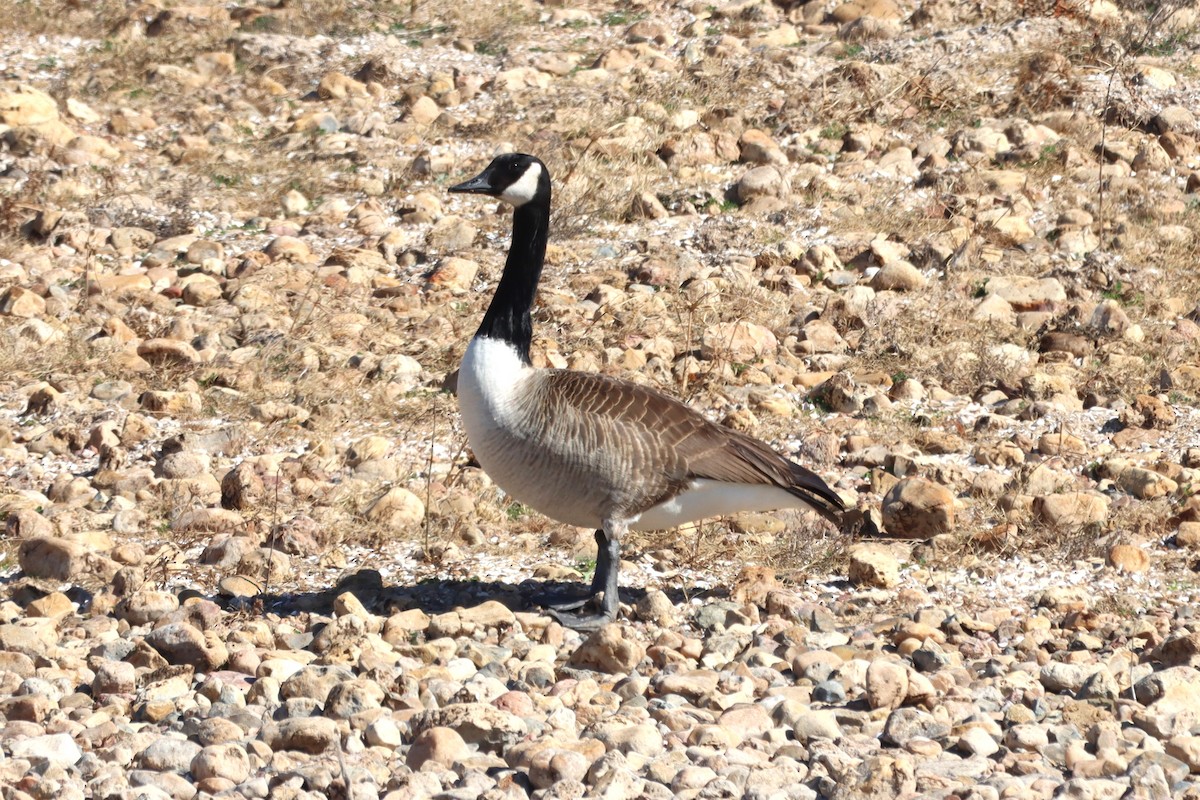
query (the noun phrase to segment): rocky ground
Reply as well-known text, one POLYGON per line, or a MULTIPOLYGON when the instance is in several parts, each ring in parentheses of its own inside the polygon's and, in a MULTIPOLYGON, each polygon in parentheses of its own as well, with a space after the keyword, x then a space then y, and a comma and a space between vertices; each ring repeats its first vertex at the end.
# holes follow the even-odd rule
POLYGON ((788 2, 319 2, 176 5, 0 0, 0 502, 5 525, 0 644, 0 795, 7 798, 912 798, 1200 798, 1200 337, 1200 14, 1187 2, 884 0, 788 2), (628 603, 619 622, 585 638, 541 615, 530 596, 564 581, 586 581, 595 559, 590 532, 561 527, 504 498, 470 459, 448 387, 504 261, 509 219, 497 205, 444 192, 503 150, 541 155, 557 180, 552 246, 536 315, 538 363, 611 373, 659 387, 803 460, 888 534, 872 541, 838 534, 804 513, 753 514, 630 539, 622 563, 628 603))

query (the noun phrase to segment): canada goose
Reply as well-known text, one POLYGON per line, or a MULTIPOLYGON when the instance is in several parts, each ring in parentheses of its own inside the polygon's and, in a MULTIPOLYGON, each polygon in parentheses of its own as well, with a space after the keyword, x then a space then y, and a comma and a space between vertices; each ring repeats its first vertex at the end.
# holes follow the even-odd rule
POLYGON ((615 618, 618 608, 619 545, 626 531, 670 528, 690 521, 744 511, 761 511, 808 506, 841 527, 843 503, 819 476, 779 454, 760 441, 710 421, 686 405, 656 390, 605 375, 558 369, 534 369, 530 357, 532 330, 530 311, 544 263, 551 206, 551 179, 543 162, 527 154, 506 154, 496 157, 480 175, 450 188, 450 192, 489 195, 514 207, 512 239, 503 274, 481 324, 462 358, 458 381, 460 411, 471 449, 487 474, 511 497, 562 523, 595 528, 598 554, 590 595, 603 594, 599 615, 567 614, 587 602, 550 606, 555 617, 571 627, 592 628, 615 618))

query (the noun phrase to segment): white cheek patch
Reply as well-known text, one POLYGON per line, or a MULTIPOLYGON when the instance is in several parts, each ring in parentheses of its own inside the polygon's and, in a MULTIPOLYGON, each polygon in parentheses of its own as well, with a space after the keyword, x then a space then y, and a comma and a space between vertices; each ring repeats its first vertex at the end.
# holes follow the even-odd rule
POLYGON ((536 163, 531 163, 519 179, 512 184, 500 195, 500 199, 516 208, 532 200, 537 193, 542 167, 536 163))

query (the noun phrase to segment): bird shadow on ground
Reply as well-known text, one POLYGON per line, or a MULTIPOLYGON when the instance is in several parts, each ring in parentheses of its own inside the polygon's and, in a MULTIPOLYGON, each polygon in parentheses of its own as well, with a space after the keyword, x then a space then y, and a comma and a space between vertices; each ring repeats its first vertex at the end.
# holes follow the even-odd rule
MULTIPOLYGON (((539 612, 550 602, 561 603, 583 598, 589 594, 589 584, 585 582, 547 581, 531 579, 515 584, 506 582, 434 578, 407 585, 386 585, 377 570, 364 569, 346 576, 328 589, 306 592, 264 592, 251 596, 232 597, 205 593, 194 588, 185 589, 178 594, 181 603, 195 597, 211 600, 227 610, 290 616, 305 613, 333 616, 336 598, 349 591, 371 613, 385 615, 417 608, 430 615, 476 606, 492 599, 515 612, 539 612)), ((59 589, 58 584, 30 578, 19 572, 0 578, 0 584, 8 584, 10 599, 23 607, 59 589)), ((79 585, 62 590, 84 612, 91 608, 95 593, 79 585)), ((664 588, 664 592, 675 606, 696 597, 724 596, 723 589, 701 593, 686 593, 677 588, 664 588)), ((621 601, 628 604, 634 604, 648 592, 644 587, 621 587, 621 601)))
MULTIPOLYGON (((515 612, 539 612, 547 602, 566 602, 586 596, 590 590, 587 582, 546 581, 531 579, 515 584, 508 582, 435 578, 406 585, 386 585, 377 570, 364 569, 347 576, 331 588, 315 592, 265 594, 235 599, 217 598, 223 605, 246 608, 259 608, 263 611, 285 616, 302 613, 333 614, 334 600, 344 593, 351 592, 371 613, 386 614, 418 608, 431 616, 461 608, 469 608, 490 600, 498 602, 515 612)), ((635 604, 648 590, 640 587, 621 587, 621 601, 635 604)), ((673 604, 678 605, 697 595, 685 593, 677 588, 666 588, 665 592, 673 604)))

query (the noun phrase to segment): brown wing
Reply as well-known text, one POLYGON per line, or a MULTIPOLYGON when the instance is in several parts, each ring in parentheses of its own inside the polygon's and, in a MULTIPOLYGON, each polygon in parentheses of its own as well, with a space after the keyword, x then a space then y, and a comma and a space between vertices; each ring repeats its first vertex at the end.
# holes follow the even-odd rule
POLYGON ((643 476, 637 497, 626 498, 629 512, 641 512, 684 490, 693 479, 708 479, 737 483, 774 485, 793 494, 840 527, 843 502, 818 475, 782 456, 760 441, 710 421, 686 405, 653 389, 602 375, 565 370, 543 371, 543 400, 549 405, 552 424, 562 427, 555 439, 575 441, 585 454, 600 452, 605 441, 621 441, 620 454, 612 469, 643 476))

